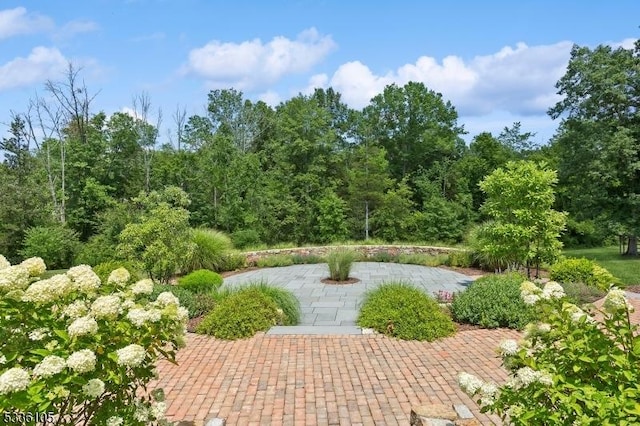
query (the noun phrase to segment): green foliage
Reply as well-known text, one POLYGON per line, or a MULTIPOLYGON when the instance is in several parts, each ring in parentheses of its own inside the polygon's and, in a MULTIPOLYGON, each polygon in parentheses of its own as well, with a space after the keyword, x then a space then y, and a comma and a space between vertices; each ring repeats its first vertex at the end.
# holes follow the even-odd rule
POLYGON ((396 263, 400 262, 400 255, 390 253, 389 251, 378 251, 368 256, 367 256, 366 260, 372 262, 396 263))
POLYGON ((346 210, 347 206, 345 201, 340 198, 333 190, 326 190, 322 197, 317 202, 317 219, 315 237, 319 243, 327 243, 344 240, 348 235, 348 228, 346 220, 346 210))
POLYGON ((231 240, 234 246, 239 249, 244 249, 250 247, 258 246, 262 243, 259 232, 253 229, 242 229, 236 231, 231 234, 231 240))
POLYGON ((481 277, 474 282, 463 292, 457 295, 453 302, 451 309, 454 320, 459 322, 479 325, 486 328, 504 327, 517 329, 521 329, 529 322, 534 319, 534 313, 530 306, 526 305, 520 297, 520 286, 524 279, 521 275, 514 273, 506 274, 492 275, 481 277))
POLYGON ((95 273, 100 279, 102 283, 106 283, 109 276, 111 272, 119 268, 124 268, 128 270, 131 276, 131 281, 134 282, 139 280, 142 278, 138 272, 139 266, 132 262, 124 261, 113 260, 111 261, 103 262, 97 265, 92 267, 92 268, 95 273))
POLYGON ((239 290, 225 298, 209 313, 197 327, 198 333, 211 335, 221 339, 233 340, 250 337, 260 331, 265 331, 283 321, 283 314, 279 312, 277 304, 267 295, 255 288, 248 288, 239 290))
POLYGON ((192 230, 192 241, 194 245, 193 251, 183 267, 183 272, 187 273, 193 271, 200 269, 208 269, 216 271, 221 271, 224 269, 225 257, 228 251, 232 249, 232 244, 230 238, 223 233, 215 230, 202 228, 192 230))
POLYGON ((606 292, 596 287, 590 286, 580 282, 565 282, 561 283, 569 302, 581 306, 594 302, 604 297, 606 292))
POLYGON ((585 257, 595 262, 609 271, 625 285, 631 285, 640 284, 640 259, 634 256, 624 256, 620 255, 619 246, 610 246, 606 247, 601 247, 586 249, 563 250, 563 254, 568 257, 577 257, 575 258, 585 257))
POLYGON ((481 210, 493 220, 480 228, 476 235, 477 251, 486 259, 496 261, 499 268, 517 269, 522 266, 526 266, 528 275, 532 266, 538 267, 543 263, 552 263, 559 256, 562 245, 558 240, 565 223, 565 214, 551 210, 555 197, 553 187, 557 180, 555 172, 533 162, 508 162, 505 169, 499 168, 481 182, 480 187, 488 196, 481 210))
POLYGON ((258 291, 274 301, 278 307, 283 312, 282 325, 289 326, 297 325, 300 320, 300 307, 299 302, 293 293, 286 289, 279 287, 270 285, 265 282, 262 281, 258 282, 253 282, 241 287, 240 289, 253 289, 258 291))
POLYGON ((466 268, 473 266, 473 256, 471 252, 467 251, 451 251, 447 256, 446 266, 466 268))
POLYGON ((103 263, 115 260, 116 254, 116 244, 112 243, 108 237, 103 234, 96 234, 90 238, 87 242, 81 244, 75 259, 75 264, 85 264, 93 266, 103 263))
POLYGON ((329 279, 337 281, 343 281, 348 279, 351 268, 356 256, 355 252, 348 250, 341 249, 339 250, 334 250, 327 255, 327 260, 329 271, 329 279))
POLYGON ((291 256, 282 254, 283 255, 273 255, 262 257, 257 260, 257 267, 279 267, 290 266, 294 264, 293 260, 291 256))
POLYGON ((189 224, 189 212, 180 206, 188 202, 185 194, 178 189, 167 188, 163 193, 152 192, 149 196, 142 198, 139 202, 145 205, 147 209, 139 222, 127 224, 119 238, 118 252, 124 257, 131 260, 139 260, 150 277, 164 283, 184 266, 184 259, 190 258, 195 246, 191 239, 189 224), (172 204, 177 206, 172 208, 172 204))
POLYGON ((376 209, 371 218, 373 233, 377 238, 381 238, 386 241, 404 241, 411 240, 414 236, 416 227, 414 214, 415 204, 411 199, 413 194, 407 183, 403 181, 394 189, 387 191, 381 199, 380 206, 376 209))
POLYGON ((543 318, 544 323, 533 323, 528 326, 522 343, 507 341, 502 343, 500 349, 504 365, 509 371, 509 381, 500 387, 486 385, 481 380, 470 375, 462 375, 458 378, 466 392, 473 396, 478 396, 482 412, 496 413, 513 425, 574 425, 625 425, 640 424, 640 411, 638 403, 640 399, 640 371, 637 367, 640 362, 640 328, 630 322, 628 302, 621 290, 615 289, 607 294, 598 322, 594 317, 562 298, 540 298, 536 305, 539 318, 543 318))
POLYGON ((40 226, 31 228, 26 232, 23 247, 20 251, 20 255, 25 258, 34 257, 39 257, 43 259, 47 265, 54 269, 67 268, 71 266, 80 245, 77 233, 61 225, 52 225, 48 226, 40 226))
POLYGON ((312 264, 325 263, 326 259, 321 256, 313 255, 303 255, 295 254, 291 256, 291 258, 294 264, 312 264))
POLYGON ((445 314, 435 300, 409 284, 398 282, 389 282, 366 294, 357 322, 359 326, 374 329, 379 332, 405 340, 424 340, 431 341, 451 335, 455 332, 455 326, 449 316, 445 314))
POLYGON ((216 299, 213 294, 201 293, 196 294, 189 290, 175 285, 165 284, 154 284, 153 291, 149 297, 150 300, 155 300, 160 293, 169 292, 176 296, 180 301, 181 306, 184 306, 188 311, 189 318, 194 318, 199 317, 208 313, 213 309, 216 303, 216 299))
POLYGON ((596 225, 595 221, 589 220, 578 221, 570 216, 567 219, 567 230, 562 237, 563 244, 567 247, 595 247, 603 244, 606 238, 604 227, 596 225))
POLYGON ((607 290, 612 285, 619 285, 621 281, 616 278, 604 268, 592 261, 584 258, 568 258, 558 262, 551 267, 550 274, 550 278, 555 281, 562 283, 580 283, 603 290, 607 290))
POLYGON ((246 265, 246 256, 239 252, 232 252, 225 253, 221 267, 221 272, 238 270, 244 268, 246 265))
POLYGON ((192 272, 178 279, 178 286, 194 293, 208 293, 216 290, 223 284, 223 278, 218 273, 205 269, 201 269, 192 272))

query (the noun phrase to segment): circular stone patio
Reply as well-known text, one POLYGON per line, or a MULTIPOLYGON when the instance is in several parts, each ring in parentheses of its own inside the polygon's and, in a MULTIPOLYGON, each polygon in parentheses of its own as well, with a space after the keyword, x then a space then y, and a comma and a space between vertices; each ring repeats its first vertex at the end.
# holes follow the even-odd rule
POLYGON ((359 279, 359 283, 339 285, 325 284, 320 280, 329 276, 328 267, 326 263, 260 269, 242 273, 225 278, 223 287, 234 287, 253 282, 265 282, 271 285, 282 287, 292 291, 299 300, 302 314, 299 327, 273 327, 268 334, 360 334, 361 330, 356 327, 357 314, 366 292, 377 287, 384 282, 401 281, 410 283, 432 295, 442 290, 450 293, 462 291, 472 282, 473 278, 452 271, 439 268, 404 264, 368 262, 358 262, 353 264, 350 277, 359 279))

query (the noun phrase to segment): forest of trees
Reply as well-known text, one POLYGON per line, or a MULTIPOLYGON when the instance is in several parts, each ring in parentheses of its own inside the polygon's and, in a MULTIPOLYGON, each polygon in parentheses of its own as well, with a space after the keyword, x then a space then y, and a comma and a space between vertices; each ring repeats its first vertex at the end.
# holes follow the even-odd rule
POLYGON ((147 93, 134 96, 134 114, 93 111, 94 93, 83 82, 81 71, 71 66, 62 80, 46 82, 45 95, 33 98, 27 111, 13 113, 8 133, 0 143, 3 161, 0 165, 0 252, 12 260, 20 260, 25 236, 30 232, 58 232, 77 237, 85 249, 102 252, 115 249, 120 231, 143 210, 140 196, 171 186, 180 187, 190 198, 185 201, 191 227, 211 227, 228 233, 237 244, 318 243, 373 237, 388 241, 461 242, 471 227, 485 220, 479 209, 485 198, 478 184, 491 172, 513 160, 543 161, 558 172, 556 210, 568 212, 568 228, 563 238, 570 245, 597 245, 623 234, 637 234, 640 200, 640 43, 634 49, 574 46, 565 76, 556 84, 562 99, 548 113, 560 123, 556 134, 548 144, 535 146, 532 133, 523 130, 519 123, 509 123, 499 135, 479 133, 467 145, 455 106, 423 84, 411 82, 402 87, 390 84, 362 110, 350 109, 333 89, 316 89, 312 95, 298 95, 273 108, 262 102, 252 102, 234 89, 210 91, 206 100, 207 114, 188 117, 181 108, 163 116, 147 93), (171 129, 167 144, 158 132, 161 125, 171 129))

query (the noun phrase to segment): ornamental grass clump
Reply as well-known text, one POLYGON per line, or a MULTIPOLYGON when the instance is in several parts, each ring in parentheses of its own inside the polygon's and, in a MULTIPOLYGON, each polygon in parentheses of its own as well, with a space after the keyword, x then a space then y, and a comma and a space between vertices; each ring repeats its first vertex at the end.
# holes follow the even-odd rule
POLYGON ((165 424, 164 413, 166 407, 161 389, 141 393, 155 376, 155 365, 160 358, 175 362, 176 352, 184 343, 187 312, 172 293, 160 293, 155 300, 148 298, 154 287, 149 279, 131 283, 131 274, 124 267, 112 271, 103 283, 88 265, 75 266, 66 272, 46 279, 37 278, 46 271, 43 259, 33 258, 13 267, 0 255, 0 376, 0 413, 50 413, 57 425, 86 425, 90 424, 127 425, 165 424))
POLYGON ((335 250, 327 255, 327 261, 330 274, 329 279, 336 281, 343 281, 348 280, 352 265, 356 258, 356 253, 349 250, 335 250))
POLYGON ((498 351, 510 373, 507 382, 500 386, 493 383, 486 383, 472 375, 462 372, 457 378, 463 390, 478 401, 482 411, 497 414, 510 425, 555 425, 559 424, 588 425, 623 425, 640 424, 640 369, 640 331, 638 326, 631 323, 629 314, 634 308, 626 299, 624 291, 611 287, 600 310, 590 313, 568 302, 561 286, 551 281, 542 289, 530 282, 523 282, 521 289, 521 298, 537 310, 544 322, 534 322, 526 326, 522 341, 506 340, 501 343, 498 351), (593 313, 598 313, 599 321, 594 318, 593 313))

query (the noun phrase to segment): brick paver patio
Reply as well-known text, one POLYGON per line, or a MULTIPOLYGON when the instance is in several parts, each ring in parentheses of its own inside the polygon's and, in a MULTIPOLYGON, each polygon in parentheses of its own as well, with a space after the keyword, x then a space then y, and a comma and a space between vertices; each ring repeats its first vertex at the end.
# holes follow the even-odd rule
POLYGON ((494 350, 504 338, 519 338, 519 333, 511 330, 468 330, 434 343, 397 340, 378 335, 332 336, 272 336, 261 334, 250 339, 238 341, 223 341, 204 336, 189 334, 187 347, 178 353, 178 366, 163 362, 158 365, 160 379, 158 385, 166 390, 169 420, 192 420, 200 423, 212 417, 226 418, 228 425, 408 425, 411 407, 425 403, 466 404, 483 424, 492 424, 500 419, 480 415, 477 405, 458 388, 455 378, 460 371, 475 373, 484 379, 504 380, 506 375, 494 350))

